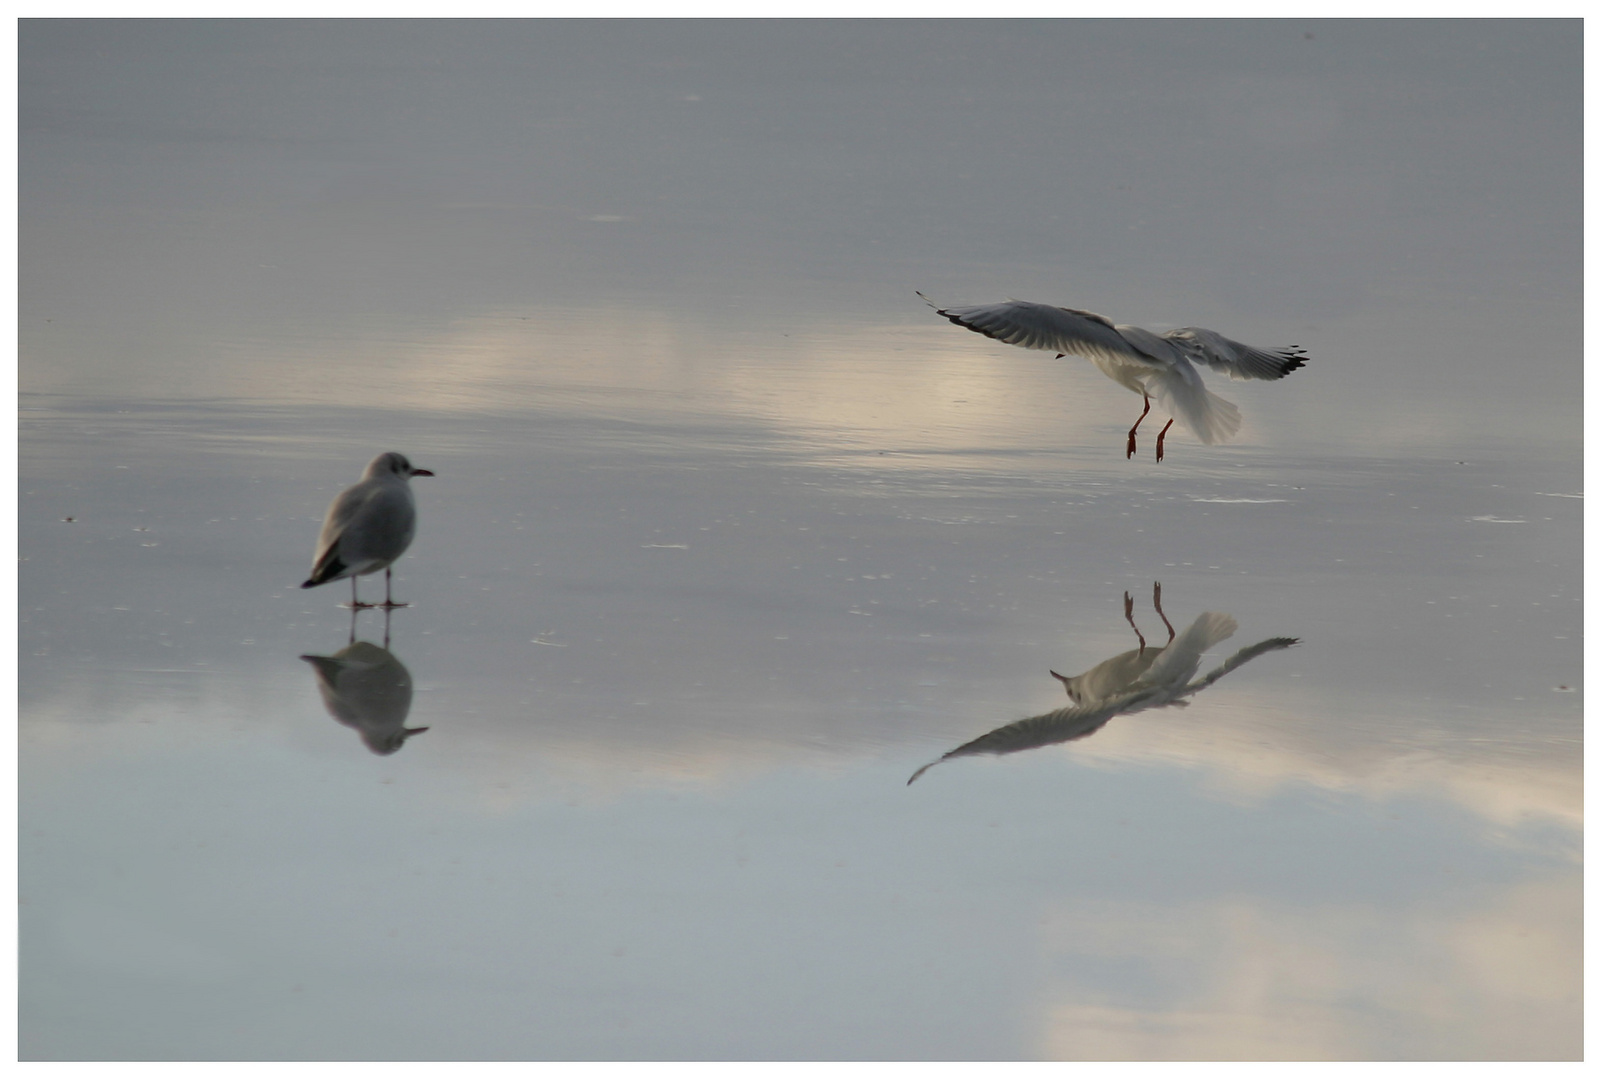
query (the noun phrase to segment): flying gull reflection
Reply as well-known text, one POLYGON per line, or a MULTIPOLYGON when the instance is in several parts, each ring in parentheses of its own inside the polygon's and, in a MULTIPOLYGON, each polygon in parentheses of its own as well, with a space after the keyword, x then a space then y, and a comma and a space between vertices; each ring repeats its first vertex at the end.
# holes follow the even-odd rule
POLYGON ((1232 340, 1206 328, 1188 327, 1157 334, 1137 326, 1118 324, 1091 312, 1017 300, 983 305, 942 308, 918 293, 937 313, 960 326, 1009 344, 1088 358, 1109 378, 1143 397, 1144 410, 1127 434, 1126 459, 1136 452, 1136 431, 1149 410, 1154 395, 1172 415, 1156 439, 1156 461, 1163 461, 1165 435, 1176 417, 1205 444, 1225 443, 1237 433, 1241 420, 1237 406, 1207 390, 1194 365, 1203 364, 1234 379, 1277 380, 1304 365, 1305 351, 1298 346, 1259 349, 1232 340))
POLYGON ((415 501, 408 482, 412 476, 434 476, 431 471, 413 467, 404 455, 389 451, 371 460, 359 482, 341 492, 330 505, 321 528, 312 574, 300 587, 306 589, 349 576, 352 583, 351 608, 380 606, 388 608, 407 606, 391 601, 391 565, 406 552, 414 536, 416 520, 415 501), (385 571, 386 599, 382 605, 365 604, 357 598, 357 577, 379 571, 385 571))
MULTIPOLYGON (((1124 592, 1124 616, 1137 638, 1140 647, 1107 660, 1078 676, 1066 677, 1053 670, 1049 673, 1062 683, 1069 696, 1075 703, 1100 701, 1121 692, 1139 680, 1151 666, 1163 650, 1148 647, 1146 640, 1133 619, 1133 600, 1129 593, 1124 592)), ((1161 607, 1161 583, 1153 583, 1153 606, 1168 632, 1168 645, 1175 641, 1176 633, 1161 607)))
POLYGON ((1239 651, 1200 679, 1194 679, 1204 652, 1233 635, 1238 624, 1230 615, 1206 611, 1177 636, 1161 609, 1160 585, 1154 585, 1154 605, 1169 630, 1169 642, 1163 647, 1148 646, 1132 618, 1132 600, 1125 592, 1125 615, 1141 643, 1139 648, 1115 656, 1076 676, 1067 677, 1051 672, 1063 685, 1074 705, 1010 723, 960 746, 918 769, 906 782, 910 785, 934 765, 952 758, 982 754, 1007 754, 1084 738, 1101 729, 1111 718, 1156 708, 1187 706, 1188 699, 1255 657, 1298 644, 1300 639, 1286 637, 1270 638, 1239 651))
POLYGON ((299 657, 313 666, 320 695, 330 715, 338 722, 356 730, 369 750, 381 756, 396 753, 408 739, 430 729, 426 727, 405 728, 412 701, 412 681, 409 671, 389 649, 389 612, 385 612, 384 647, 355 638, 355 615, 353 611, 350 644, 331 656, 303 655, 299 657))

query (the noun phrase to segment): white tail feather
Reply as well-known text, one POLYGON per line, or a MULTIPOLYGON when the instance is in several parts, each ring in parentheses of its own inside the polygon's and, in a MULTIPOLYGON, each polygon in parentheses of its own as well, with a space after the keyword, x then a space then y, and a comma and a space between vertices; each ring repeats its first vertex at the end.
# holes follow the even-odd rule
POLYGON ((1197 373, 1187 365, 1187 369, 1161 372, 1148 379, 1148 389, 1164 406, 1202 442, 1209 445, 1227 442, 1239 431, 1242 415, 1233 403, 1207 390, 1197 373))

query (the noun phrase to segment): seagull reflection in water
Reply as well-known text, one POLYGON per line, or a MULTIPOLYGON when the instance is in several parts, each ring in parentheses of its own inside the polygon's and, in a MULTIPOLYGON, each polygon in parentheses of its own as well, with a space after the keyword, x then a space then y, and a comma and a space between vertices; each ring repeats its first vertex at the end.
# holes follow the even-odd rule
POLYGON ((1233 635, 1239 625, 1231 615, 1204 611, 1181 633, 1176 634, 1161 607, 1161 585, 1154 583, 1153 605, 1169 632, 1168 644, 1160 648, 1148 645, 1133 619, 1133 599, 1125 592, 1125 616, 1140 642, 1139 647, 1108 659, 1077 676, 1066 677, 1052 670, 1051 674, 1062 683, 1074 705, 1011 723, 962 745, 918 769, 907 781, 909 786, 934 765, 952 758, 982 754, 1007 754, 1080 739, 1094 734, 1114 717, 1168 706, 1185 707, 1188 699, 1255 657, 1299 644, 1301 639, 1286 637, 1271 638, 1240 650, 1200 679, 1195 679, 1204 652, 1233 635))
POLYGON ((381 756, 398 752, 408 739, 430 729, 426 727, 405 728, 412 701, 412 681, 408 669, 388 649, 390 612, 385 610, 384 647, 355 639, 357 612, 353 610, 349 644, 332 656, 304 655, 299 657, 312 665, 324 704, 333 719, 356 730, 369 750, 381 756))

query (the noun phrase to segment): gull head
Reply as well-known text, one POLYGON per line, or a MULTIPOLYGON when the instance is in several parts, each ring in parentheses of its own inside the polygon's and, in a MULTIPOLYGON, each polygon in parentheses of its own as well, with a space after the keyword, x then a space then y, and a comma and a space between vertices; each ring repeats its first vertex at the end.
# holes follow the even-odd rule
POLYGON ((436 475, 429 470, 414 467, 404 455, 397 452, 386 452, 375 458, 368 466, 364 474, 365 478, 386 478, 393 475, 405 480, 415 476, 431 476, 436 475))

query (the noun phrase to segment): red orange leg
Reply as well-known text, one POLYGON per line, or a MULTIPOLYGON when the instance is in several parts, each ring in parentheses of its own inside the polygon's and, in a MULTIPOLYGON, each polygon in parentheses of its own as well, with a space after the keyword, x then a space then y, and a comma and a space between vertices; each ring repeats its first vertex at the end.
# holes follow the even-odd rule
POLYGON ((353 574, 350 579, 352 583, 352 597, 351 606, 353 610, 370 607, 374 605, 359 601, 357 586, 357 575, 353 574))
POLYGON ((1161 587, 1160 582, 1154 582, 1153 593, 1153 605, 1168 631, 1168 640, 1171 644, 1176 637, 1174 628, 1167 618, 1161 607, 1161 587))
POLYGON ((1139 654, 1143 654, 1146 647, 1146 641, 1143 635, 1139 630, 1132 617, 1133 600, 1127 590, 1124 595, 1124 612, 1126 620, 1136 635, 1139 642, 1139 654))
POLYGON ((385 574, 386 598, 384 602, 381 606, 387 610, 410 605, 405 602, 393 602, 391 595, 391 569, 386 567, 385 574))
POLYGON ((1163 460, 1164 452, 1164 437, 1174 421, 1172 417, 1159 434, 1156 445, 1156 459, 1159 463, 1163 460))
POLYGON ((1149 412, 1150 405, 1149 396, 1143 394, 1143 412, 1129 431, 1126 452, 1126 460, 1133 457, 1136 451, 1136 432, 1141 422, 1149 412))

